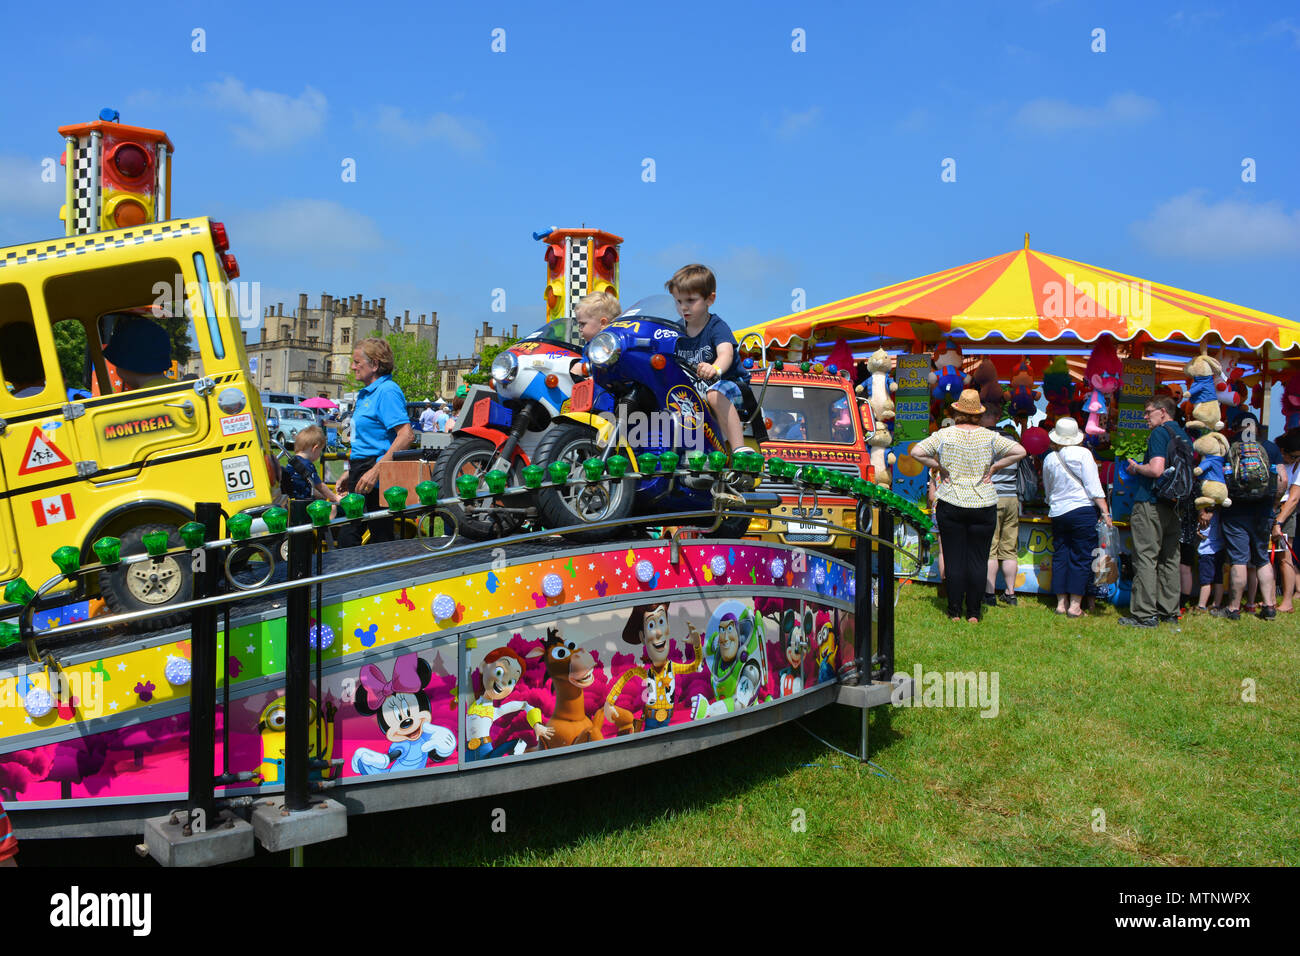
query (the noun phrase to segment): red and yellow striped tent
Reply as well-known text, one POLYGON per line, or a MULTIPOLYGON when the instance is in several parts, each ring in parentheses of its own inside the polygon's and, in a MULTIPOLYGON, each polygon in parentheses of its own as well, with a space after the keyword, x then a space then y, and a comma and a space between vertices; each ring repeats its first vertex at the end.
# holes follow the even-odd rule
POLYGON ((1300 358, 1300 322, 1028 248, 1028 235, 1025 248, 874 290, 738 331, 737 339, 757 333, 769 345, 820 354, 840 337, 849 341, 859 359, 879 342, 889 351, 927 349, 946 337, 960 347, 974 341, 1001 366, 1023 354, 1065 353, 1078 373, 1095 340, 1104 333, 1131 344, 1120 352, 1157 360, 1161 373, 1181 375, 1181 361, 1205 344, 1212 350, 1224 347, 1239 354, 1242 367, 1260 368, 1259 356, 1267 346, 1270 370, 1278 369, 1287 358, 1300 358), (1035 346, 1056 343, 1046 351, 1035 346))

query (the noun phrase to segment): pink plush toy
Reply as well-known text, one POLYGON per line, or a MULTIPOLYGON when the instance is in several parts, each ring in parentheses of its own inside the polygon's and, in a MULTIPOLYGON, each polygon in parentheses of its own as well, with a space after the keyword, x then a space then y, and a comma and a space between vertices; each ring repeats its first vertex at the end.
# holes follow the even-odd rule
POLYGON ((1300 368, 1297 368, 1284 385, 1284 389, 1281 400, 1281 407, 1287 430, 1300 426, 1300 368))
POLYGON ((1102 421, 1108 411, 1107 397, 1119 388, 1122 371, 1122 363, 1117 354, 1114 342, 1109 336, 1098 339, 1084 371, 1084 383, 1091 388, 1082 409, 1090 415, 1084 431, 1089 435, 1101 435, 1107 433, 1102 421))

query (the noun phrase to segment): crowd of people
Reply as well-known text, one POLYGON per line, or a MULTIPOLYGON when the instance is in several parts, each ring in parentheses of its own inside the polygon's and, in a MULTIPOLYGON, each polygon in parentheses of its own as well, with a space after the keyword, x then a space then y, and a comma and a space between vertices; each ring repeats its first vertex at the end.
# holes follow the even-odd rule
MULTIPOLYGON (((1217 467, 1204 456, 1196 466, 1192 440, 1171 397, 1156 395, 1143 408, 1149 434, 1141 460, 1116 461, 1132 490, 1132 587, 1129 613, 1119 619, 1124 626, 1153 628, 1199 610, 1234 622, 1247 612, 1269 620, 1296 607, 1300 574, 1295 538, 1300 499, 1300 427, 1289 430, 1275 443, 1263 438, 1257 416, 1241 413, 1224 436, 1226 453, 1217 467), (1227 494, 1208 498, 1202 487, 1221 478, 1227 494), (1181 495, 1174 490, 1180 469, 1188 472, 1181 495)), ((951 621, 980 622, 984 608, 1002 603, 1015 606, 1021 497, 1020 476, 1027 453, 1011 428, 999 433, 975 390, 967 388, 952 408, 952 417, 938 431, 911 447, 910 455, 930 471, 930 502, 936 519, 940 571, 951 621), (995 588, 1001 573, 1003 592, 995 588)), ((1054 539, 1051 580, 1056 614, 1080 618, 1100 594, 1095 570, 1103 534, 1110 538, 1114 524, 1108 495, 1095 458, 1076 419, 1061 416, 1048 434, 1050 445, 1037 470, 1054 539)))

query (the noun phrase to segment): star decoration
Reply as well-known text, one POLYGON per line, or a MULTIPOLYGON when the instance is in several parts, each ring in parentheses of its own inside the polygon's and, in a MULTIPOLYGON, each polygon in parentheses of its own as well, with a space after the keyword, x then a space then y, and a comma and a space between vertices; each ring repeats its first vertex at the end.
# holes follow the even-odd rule
POLYGON ((254 644, 248 644, 245 649, 247 654, 251 655, 256 652, 256 648, 254 644))
POLYGON ((119 662, 117 670, 124 671, 127 666, 125 662, 119 662))
POLYGON ((116 711, 118 704, 116 700, 114 700, 109 703, 109 710, 116 711))

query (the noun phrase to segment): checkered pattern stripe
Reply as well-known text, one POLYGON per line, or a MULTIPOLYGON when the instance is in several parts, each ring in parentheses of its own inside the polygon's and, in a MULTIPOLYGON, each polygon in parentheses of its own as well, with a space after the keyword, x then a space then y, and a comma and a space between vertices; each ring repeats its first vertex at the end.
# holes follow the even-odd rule
POLYGON ((570 259, 568 266, 568 316, 573 317, 576 313, 576 306, 579 300, 588 293, 589 285, 589 267, 588 258, 589 242, 585 239, 576 242, 572 245, 570 259))
POLYGON ((102 233, 52 242, 40 246, 20 247, 3 251, 0 255, 0 269, 11 266, 81 255, 129 246, 201 234, 204 230, 202 225, 183 222, 156 224, 125 231, 115 237, 102 233))
POLYGON ((92 168, 95 161, 89 138, 78 141, 75 151, 74 190, 74 210, 69 211, 73 218, 73 234, 82 235, 97 231, 99 219, 99 195, 92 188, 92 168))

